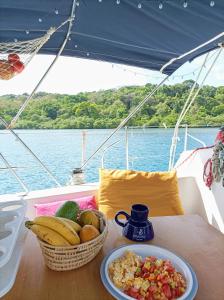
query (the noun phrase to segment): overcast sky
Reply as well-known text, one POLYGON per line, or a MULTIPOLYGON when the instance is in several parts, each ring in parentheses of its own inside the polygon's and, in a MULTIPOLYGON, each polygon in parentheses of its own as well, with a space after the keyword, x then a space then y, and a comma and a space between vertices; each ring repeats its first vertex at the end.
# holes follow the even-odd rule
MULTIPOLYGON (((74 94, 86 91, 94 91, 112 88, 117 88, 121 86, 134 85, 143 85, 147 83, 157 83, 164 77, 160 73, 137 68, 96 61, 65 57, 60 57, 53 68, 39 88, 38 91, 43 91, 53 93, 61 93, 74 94)), ((12 79, 8 81, 0 80, 0 95, 9 94, 15 94, 30 93, 54 58, 53 56, 40 55, 36 55, 23 72, 12 79)), ((191 63, 187 63, 175 72, 167 84, 171 84, 189 79, 195 79, 197 71, 204 57, 200 57, 191 63), (194 70, 196 74, 187 74, 193 72, 194 70), (181 78, 182 74, 185 77, 181 78)), ((216 86, 224 85, 224 53, 222 53, 213 71, 206 82, 208 84, 216 86)), ((207 65, 208 68, 210 61, 207 65)))

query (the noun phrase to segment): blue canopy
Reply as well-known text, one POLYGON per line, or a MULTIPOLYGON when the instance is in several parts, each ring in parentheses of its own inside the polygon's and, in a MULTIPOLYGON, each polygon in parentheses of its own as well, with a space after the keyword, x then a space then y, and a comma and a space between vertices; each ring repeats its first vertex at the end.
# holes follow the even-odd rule
MULTIPOLYGON (((167 1, 149 0, 79 0, 79 4, 76 8, 76 14, 69 40, 66 45, 62 55, 119 63, 155 70, 160 70, 162 66, 171 60, 206 42, 224 31, 224 0, 171 0, 167 1)), ((57 27, 65 20, 70 17, 73 0, 0 0, 0 42, 22 41, 39 37, 45 34, 50 27, 57 27)), ((220 42, 224 42, 224 37, 220 36, 197 50, 172 63, 164 69, 164 73, 171 74, 184 63, 217 47, 220 42)), ((67 33, 68 23, 52 36, 39 52, 43 54, 57 54, 67 33)))

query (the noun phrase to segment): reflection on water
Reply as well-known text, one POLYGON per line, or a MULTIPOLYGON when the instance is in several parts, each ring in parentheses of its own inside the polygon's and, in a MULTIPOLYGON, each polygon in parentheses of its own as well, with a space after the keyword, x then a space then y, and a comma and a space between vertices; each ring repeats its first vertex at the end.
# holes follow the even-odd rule
MULTIPOLYGON (((17 130, 20 136, 40 159, 44 162, 56 177, 63 186, 68 182, 73 168, 80 167, 81 161, 82 130, 17 130)), ((158 170, 163 171, 168 169, 169 151, 173 129, 153 129, 129 129, 129 167, 136 170, 153 171, 158 170)), ((16 170, 30 190, 49 188, 54 186, 54 184, 33 158, 11 134, 5 131, 0 131, 0 151, 6 158, 13 167, 18 167, 16 170)), ((108 145, 118 140, 120 141, 106 152, 104 158, 106 168, 125 168, 125 135, 123 129, 109 141, 108 145)), ((94 130, 87 130, 86 140, 87 140, 86 157, 87 159, 111 131, 102 129, 94 130)), ((0 170, 0 194, 18 192, 22 190, 12 175, 7 170, 0 170)), ((85 177, 86 181, 91 182, 98 181, 98 170, 101 165, 102 152, 95 156, 87 166, 85 172, 85 177)), ((213 144, 218 129, 214 128, 199 128, 195 129, 191 129, 189 133, 202 140, 208 145, 213 144)), ((177 155, 183 150, 184 138, 184 129, 180 129, 180 141, 177 148, 177 155)), ((197 142, 190 139, 188 149, 196 148, 200 146, 197 142)), ((0 168, 6 167, 0 160, 0 168)))

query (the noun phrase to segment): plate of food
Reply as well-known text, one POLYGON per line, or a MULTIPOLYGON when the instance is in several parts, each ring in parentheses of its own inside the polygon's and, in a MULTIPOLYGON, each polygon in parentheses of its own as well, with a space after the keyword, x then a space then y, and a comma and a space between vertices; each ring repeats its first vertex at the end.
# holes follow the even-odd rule
POLYGON ((101 265, 101 278, 105 287, 111 295, 120 300, 131 300, 135 299, 140 300, 154 300, 158 299, 163 300, 172 300, 176 299, 181 300, 193 300, 196 294, 198 287, 197 277, 191 266, 182 258, 167 249, 151 245, 140 244, 133 244, 117 248, 110 252, 104 259, 101 265))

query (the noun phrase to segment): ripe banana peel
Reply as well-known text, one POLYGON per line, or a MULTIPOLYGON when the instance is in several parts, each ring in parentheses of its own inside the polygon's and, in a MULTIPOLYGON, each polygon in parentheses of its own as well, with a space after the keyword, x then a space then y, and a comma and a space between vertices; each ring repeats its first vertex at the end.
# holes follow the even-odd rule
POLYGON ((61 219, 53 216, 39 216, 34 219, 32 223, 36 225, 38 225, 46 227, 54 231, 60 235, 66 240, 67 240, 70 245, 73 245, 80 244, 80 239, 77 233, 68 223, 61 219))
POLYGON ((82 227, 77 223, 69 219, 64 218, 60 217, 57 217, 60 219, 69 224, 77 233, 80 232, 80 231, 82 227))
POLYGON ((34 233, 38 236, 37 237, 51 245, 58 246, 67 246, 71 245, 69 243, 65 238, 55 231, 47 227, 40 225, 35 224, 31 221, 26 221, 25 226, 30 229, 34 233))

